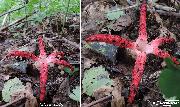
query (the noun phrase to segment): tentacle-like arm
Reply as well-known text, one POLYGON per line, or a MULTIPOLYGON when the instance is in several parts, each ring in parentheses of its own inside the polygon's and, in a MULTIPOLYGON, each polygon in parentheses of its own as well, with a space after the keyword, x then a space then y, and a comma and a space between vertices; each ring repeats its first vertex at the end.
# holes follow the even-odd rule
POLYGON ((118 46, 124 48, 133 48, 134 47, 134 43, 128 40, 117 35, 102 34, 96 34, 91 36, 86 39, 86 42, 104 42, 110 44, 114 44, 112 45, 118 46))
POLYGON ((39 36, 38 38, 39 48, 40 52, 40 56, 42 56, 46 55, 45 49, 45 45, 44 45, 42 36, 39 36))
POLYGON ((72 70, 70 71, 74 71, 74 67, 73 69, 72 65, 70 65, 67 61, 63 60, 55 59, 57 60, 52 61, 55 63, 59 65, 63 65, 63 66, 68 67, 72 70))
POLYGON ((38 58, 32 53, 24 51, 13 51, 9 52, 7 56, 19 56, 24 57, 29 59, 33 59, 31 60, 36 61, 38 58))
POLYGON ((62 57, 64 57, 64 52, 55 52, 51 53, 48 57, 53 57, 54 58, 58 56, 59 55, 62 57))
POLYGON ((43 62, 40 67, 40 101, 43 101, 45 97, 46 90, 46 86, 48 74, 48 64, 45 62, 43 62))
POLYGON ((134 96, 135 98, 136 93, 138 90, 139 84, 142 77, 143 71, 144 71, 144 67, 146 60, 146 54, 143 52, 139 54, 136 59, 135 65, 132 72, 132 80, 130 88, 130 92, 129 99, 128 99, 131 104, 134 100, 134 96))
POLYGON ((146 24, 146 2, 144 1, 141 6, 140 9, 140 17, 139 30, 139 34, 138 39, 140 40, 147 41, 147 37, 146 24))
POLYGON ((167 52, 157 48, 155 49, 154 49, 153 53, 157 56, 161 57, 162 58, 168 58, 168 57, 172 59, 175 64, 180 64, 180 63, 175 57, 169 56, 171 55, 167 52))
POLYGON ((161 38, 157 38, 150 43, 151 46, 155 48, 158 48, 158 46, 163 45, 161 44, 168 43, 176 41, 172 38, 160 37, 161 38))

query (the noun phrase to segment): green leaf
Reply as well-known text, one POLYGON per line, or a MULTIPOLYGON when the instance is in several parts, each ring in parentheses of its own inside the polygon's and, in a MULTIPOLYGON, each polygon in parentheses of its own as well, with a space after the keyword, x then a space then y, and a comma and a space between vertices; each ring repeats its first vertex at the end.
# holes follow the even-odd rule
MULTIPOLYGON (((12 12, 10 15, 11 17, 9 23, 13 22, 13 21, 25 16, 25 15, 30 14, 34 12, 36 12, 35 14, 30 17, 30 19, 33 19, 33 24, 37 22, 42 22, 43 19, 48 16, 53 15, 59 12, 64 13, 66 13, 67 10, 68 0, 29 0, 28 4, 26 4, 26 8, 21 9, 17 11, 12 12)), ((24 5, 24 1, 23 3, 22 0, 2 0, 0 3, 0 13, 3 13, 13 9, 15 9, 24 5)), ((79 12, 80 10, 80 6, 78 5, 76 5, 80 3, 80 0, 72 0, 69 5, 68 14, 74 12, 79 12)), ((1 24, 4 17, 0 17, 0 22, 1 24)))
POLYGON ((166 58, 165 61, 167 65, 168 68, 172 70, 176 70, 177 68, 174 63, 170 58, 166 58))
POLYGON ((113 81, 109 78, 109 74, 108 73, 105 69, 104 67, 100 66, 98 67, 94 67, 90 69, 85 71, 84 77, 82 81, 82 84, 83 92, 90 96, 92 96, 93 92, 98 89, 104 86, 110 86, 110 88, 113 83, 113 81))
MULTIPOLYGON (((167 67, 168 68, 164 69, 160 75, 158 82, 159 83, 159 87, 162 93, 168 98, 172 97, 176 97, 176 100, 180 100, 180 84, 179 86, 180 78, 180 68, 179 66, 175 66, 172 62, 171 60, 167 59, 166 58, 167 67)), ((178 105, 173 105, 173 107, 180 107, 180 103, 176 104, 178 105)))
POLYGON ((77 68, 74 66, 73 65, 74 71, 71 71, 70 68, 66 67, 64 68, 64 72, 68 73, 71 77, 75 72, 79 71, 79 68, 77 68))
POLYGON ((70 93, 69 96, 70 98, 76 101, 79 101, 80 103, 80 86, 76 86, 76 88, 72 90, 73 92, 74 93, 70 93))
POLYGON ((108 11, 106 15, 106 16, 108 19, 109 20, 115 20, 122 16, 123 15, 125 15, 124 11, 119 11, 121 10, 117 11, 119 10, 111 10, 113 11, 108 11))
POLYGON ((2 91, 2 95, 3 99, 5 102, 9 102, 12 94, 18 91, 18 90, 25 89, 25 87, 22 83, 18 78, 13 78, 15 79, 11 79, 7 81, 4 85, 4 87, 2 91))

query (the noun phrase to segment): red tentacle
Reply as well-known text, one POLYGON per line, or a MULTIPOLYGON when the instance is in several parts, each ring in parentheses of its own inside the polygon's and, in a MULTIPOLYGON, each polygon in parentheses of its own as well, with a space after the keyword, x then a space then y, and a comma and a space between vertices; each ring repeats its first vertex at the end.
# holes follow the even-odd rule
POLYGON ((45 49, 45 45, 44 45, 42 36, 39 36, 38 38, 39 48, 40 52, 40 56, 42 56, 46 55, 45 49))
POLYGON ((46 86, 48 74, 48 64, 46 62, 42 62, 44 63, 41 63, 40 70, 40 101, 43 101, 45 97, 46 90, 46 86))
POLYGON ((57 65, 62 65, 66 67, 68 67, 72 70, 70 71, 74 71, 74 67, 73 69, 72 65, 70 65, 67 61, 63 60, 56 59, 55 61, 54 59, 54 63, 59 64, 57 65))
POLYGON ((171 58, 172 59, 174 63, 179 65, 180 63, 176 58, 171 56, 168 52, 161 50, 157 48, 155 49, 154 49, 153 53, 157 56, 158 56, 164 59, 165 58, 171 58))
POLYGON ((147 41, 147 37, 146 24, 146 2, 144 1, 141 6, 140 9, 140 17, 139 30, 139 34, 138 39, 140 40, 147 41))
POLYGON ((130 92, 129 99, 128 99, 131 104, 134 100, 134 98, 138 89, 140 81, 141 80, 144 69, 144 67, 146 60, 146 53, 143 52, 137 56, 136 60, 135 65, 132 72, 132 80, 130 88, 130 92))
POLYGON ((156 48, 161 45, 165 43, 167 43, 175 41, 176 40, 172 38, 160 37, 161 38, 157 38, 150 43, 152 47, 156 48))
POLYGON ((24 57, 29 59, 33 59, 31 60, 36 61, 38 58, 32 53, 24 51, 13 51, 9 52, 7 56, 19 56, 24 57))
POLYGON ((118 46, 124 48, 133 48, 134 47, 134 43, 128 40, 117 35, 102 34, 96 34, 94 35, 93 35, 87 38, 86 41, 89 42, 104 42, 110 44, 114 44, 112 45, 118 46))
POLYGON ((175 64, 180 65, 180 63, 177 58, 173 57, 171 57, 172 60, 175 64))
POLYGON ((51 53, 48 57, 53 57, 54 58, 58 56, 59 55, 62 57, 64 57, 64 52, 55 52, 51 53))

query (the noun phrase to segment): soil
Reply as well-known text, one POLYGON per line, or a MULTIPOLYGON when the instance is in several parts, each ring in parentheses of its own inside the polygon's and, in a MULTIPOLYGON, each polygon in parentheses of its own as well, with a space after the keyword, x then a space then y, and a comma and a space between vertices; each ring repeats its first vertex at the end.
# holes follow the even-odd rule
MULTIPOLYGON (((101 65, 106 68, 109 72, 112 79, 116 78, 120 78, 122 85, 122 90, 120 95, 125 98, 125 107, 132 107, 136 106, 143 107, 156 107, 156 105, 153 105, 153 102, 164 101, 163 95, 161 93, 157 84, 158 79, 160 71, 164 68, 163 59, 151 54, 148 55, 143 76, 140 85, 139 89, 135 98, 135 101, 133 105, 129 104, 127 101, 129 93, 129 89, 131 81, 131 72, 134 65, 135 59, 127 55, 127 50, 121 48, 117 48, 116 55, 115 59, 113 61, 103 54, 99 52, 95 49, 82 48, 82 54, 84 61, 84 65, 82 69, 82 80, 85 71, 93 67, 101 65), (89 62, 89 65, 85 64, 89 62)), ((114 20, 111 21, 107 19, 104 13, 116 6, 120 8, 127 7, 129 6, 126 0, 123 0, 119 3, 118 0, 111 2, 107 0, 97 1, 95 0, 92 2, 88 0, 82 0, 83 5, 82 6, 82 36, 83 46, 87 45, 85 44, 84 39, 94 34, 102 33, 116 35, 120 35, 125 38, 127 38, 133 41, 137 39, 138 34, 139 20, 139 12, 138 8, 130 8, 125 11, 126 14, 114 21, 114 20), (123 16, 126 19, 131 18, 122 24, 123 16), (107 25, 115 26, 113 29, 108 29, 107 25), (120 24, 117 27, 117 21, 120 24)), ((162 20, 163 24, 167 29, 166 31, 170 31, 171 33, 175 35, 176 41, 177 42, 162 45, 160 48, 165 50, 169 52, 170 54, 180 58, 178 54, 180 49, 178 45, 180 41, 180 31, 178 30, 180 27, 179 19, 178 17, 163 15, 159 15, 162 20)), ((147 14, 147 25, 148 41, 151 41, 157 37, 161 35, 160 27, 162 25, 156 21, 154 14, 148 11, 147 14)), ((87 94, 83 93, 81 98, 83 104, 91 103, 96 100, 94 97, 86 95, 87 94)), ((166 5, 172 7, 176 8, 169 0, 165 1, 159 0, 157 3, 166 5)), ((103 104, 102 106, 95 105, 92 107, 110 107, 111 100, 108 100, 108 103, 99 102, 103 104)))

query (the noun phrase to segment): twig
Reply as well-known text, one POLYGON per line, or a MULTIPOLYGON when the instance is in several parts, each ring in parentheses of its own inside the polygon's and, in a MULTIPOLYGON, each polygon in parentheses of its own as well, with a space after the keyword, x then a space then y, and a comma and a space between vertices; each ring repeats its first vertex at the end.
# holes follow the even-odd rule
MULTIPOLYGON (((162 10, 153 10, 151 11, 156 12, 162 15, 174 16, 179 17, 180 17, 180 13, 178 13, 170 11, 167 12, 162 10)), ((118 9, 110 11, 111 12, 113 12, 125 10, 136 7, 137 6, 139 5, 137 4, 134 5, 120 9, 118 9)), ((150 11, 150 9, 147 10, 150 11)))
POLYGON ((110 96, 107 96, 92 102, 88 104, 83 104, 85 105, 81 107, 90 107, 105 100, 112 99, 112 95, 108 95, 110 96))
POLYGON ((0 17, 1 17, 12 12, 19 10, 25 7, 26 6, 22 6, 22 7, 17 8, 6 12, 0 15, 0 17))
MULTIPOLYGON (((119 11, 125 10, 136 7, 139 5, 137 4, 130 6, 119 9, 114 10, 107 12, 109 13, 119 11)), ((107 14, 107 13, 106 12, 106 14, 107 14)))
POLYGON ((32 15, 28 15, 20 19, 15 21, 8 25, 0 29, 0 31, 2 31, 8 28, 9 27, 10 27, 16 24, 17 23, 21 22, 22 21, 31 16, 32 15))
POLYGON ((68 0, 68 4, 65 15, 63 23, 62 30, 64 33, 64 28, 66 20, 67 14, 69 10, 70 0, 68 0))
POLYGON ((164 10, 169 12, 172 11, 176 11, 176 9, 171 7, 161 5, 157 4, 154 4, 154 7, 160 10, 164 10))
POLYGON ((25 100, 26 98, 27 97, 22 97, 20 98, 15 100, 4 105, 0 106, 1 107, 12 107, 9 105, 11 105, 19 101, 25 100))
POLYGON ((6 21, 7 17, 9 14, 6 14, 1 25, 4 26, 4 25, 6 21))
POLYGON ((69 40, 63 37, 62 37, 61 41, 62 40, 73 46, 74 46, 74 47, 79 49, 80 46, 76 43, 69 40))
MULTIPOLYGON (((173 12, 169 11, 168 12, 161 10, 153 10, 151 11, 156 12, 162 15, 174 16, 179 17, 180 17, 180 13, 173 12)), ((148 11, 150 11, 149 8, 148 11)))
POLYGON ((57 38, 60 37, 56 34, 52 33, 41 32, 38 32, 38 35, 43 34, 50 34, 55 36, 50 39, 49 38, 45 38, 50 41, 56 41, 60 40, 66 42, 71 45, 78 49, 79 49, 80 46, 78 46, 80 45, 67 39, 63 37, 59 39, 57 38))
MULTIPOLYGON (((173 8, 171 10, 169 6, 168 9, 169 7, 169 11, 158 10, 156 9, 156 10, 152 7, 154 7, 158 8, 155 6, 154 5, 152 1, 151 1, 148 6, 149 6, 147 10, 148 12, 149 10, 152 14, 152 12, 162 14, 160 15, 164 15, 173 16, 180 17, 180 13, 172 12, 173 8)), ((167 10, 166 8, 165 10, 167 10)), ((164 7, 163 6, 163 8, 164 8, 164 7)))

